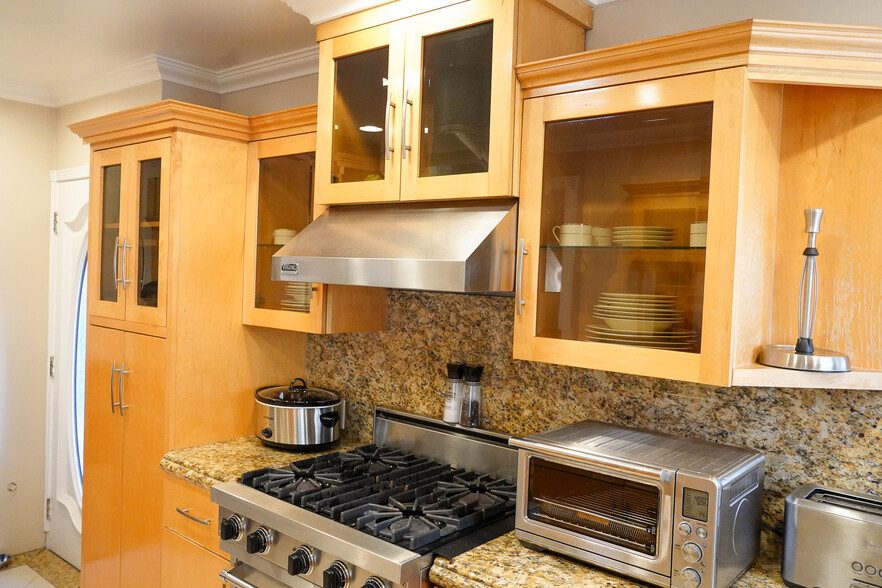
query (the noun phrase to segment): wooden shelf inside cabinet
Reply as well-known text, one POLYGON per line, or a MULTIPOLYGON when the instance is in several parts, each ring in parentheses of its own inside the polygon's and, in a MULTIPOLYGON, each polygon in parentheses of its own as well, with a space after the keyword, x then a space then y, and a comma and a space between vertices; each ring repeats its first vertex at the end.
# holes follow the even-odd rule
POLYGON ((737 386, 835 389, 870 390, 882 390, 882 370, 876 370, 853 368, 851 372, 841 373, 824 373, 784 369, 766 366, 758 364, 754 364, 734 369, 732 385, 737 386))
POLYGON ((572 250, 582 250, 594 252, 607 252, 612 253, 624 251, 644 250, 649 251, 706 251, 706 247, 674 246, 619 246, 615 245, 609 246, 575 246, 553 245, 544 245, 543 248, 548 249, 565 251, 572 250))

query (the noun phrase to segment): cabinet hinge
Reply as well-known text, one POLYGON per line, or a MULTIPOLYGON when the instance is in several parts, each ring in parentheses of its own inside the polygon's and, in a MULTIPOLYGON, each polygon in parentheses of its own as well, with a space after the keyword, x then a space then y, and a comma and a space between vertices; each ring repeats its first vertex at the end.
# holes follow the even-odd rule
POLYGON ((49 361, 49 376, 54 378, 55 374, 55 360, 54 356, 50 356, 49 361))
POLYGON ((47 497, 46 502, 46 520, 51 520, 51 516, 50 512, 51 506, 51 499, 47 497))
POLYGON ((54 234, 58 234, 58 213, 54 211, 53 216, 53 232, 54 234))

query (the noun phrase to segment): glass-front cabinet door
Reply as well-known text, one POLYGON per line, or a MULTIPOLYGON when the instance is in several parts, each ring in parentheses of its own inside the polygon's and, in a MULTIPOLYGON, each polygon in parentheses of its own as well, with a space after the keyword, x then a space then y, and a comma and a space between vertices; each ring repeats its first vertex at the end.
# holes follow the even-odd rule
POLYGON ((91 231, 89 258, 94 261, 90 264, 90 316, 160 326, 165 326, 166 306, 167 241, 170 139, 164 139, 128 146, 97 151, 93 154, 91 176, 93 196, 90 200, 101 204, 91 207, 90 227, 96 227, 91 231))
POLYGON ((313 190, 315 167, 315 133, 304 134, 252 142, 249 146, 248 176, 246 206, 246 248, 243 322, 250 325, 265 326, 307 332, 322 332, 325 288, 321 285, 301 282, 275 281, 271 279, 272 257, 313 219, 313 190))
POLYGON ((513 79, 512 68, 513 9, 497 2, 473 0, 323 41, 320 46, 319 115, 317 157, 317 203, 322 204, 461 198, 506 195, 511 193, 513 79))
POLYGON ((516 324, 515 357, 535 360, 698 381, 703 345, 714 329, 705 318, 717 292, 707 282, 708 265, 723 253, 721 243, 712 239, 722 210, 715 210, 713 153, 722 138, 715 133, 721 117, 715 111, 717 86, 711 74, 592 90, 525 101, 520 232, 525 252, 520 255, 523 271, 516 324))

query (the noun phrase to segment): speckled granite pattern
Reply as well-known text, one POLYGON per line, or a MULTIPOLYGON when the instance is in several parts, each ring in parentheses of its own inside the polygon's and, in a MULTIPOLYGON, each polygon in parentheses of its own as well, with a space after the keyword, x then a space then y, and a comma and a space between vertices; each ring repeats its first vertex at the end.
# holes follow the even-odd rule
MULTIPOLYGON (((578 586, 582 588, 608 587, 613 588, 642 588, 648 585, 553 554, 536 552, 523 547, 511 532, 451 560, 437 558, 430 572, 430 579, 436 584, 444 588, 557 588, 563 586, 578 586)), ((760 560, 733 584, 736 588, 756 588, 785 586, 778 571, 779 564, 775 561, 760 560)))
POLYGON ((725 388, 516 360, 512 360, 513 298, 389 290, 385 332, 308 336, 306 350, 307 382, 340 391, 348 401, 348 417, 361 436, 369 436, 371 407, 382 405, 440 418, 446 382, 444 372, 447 361, 461 360, 484 365, 484 426, 517 435, 531 434, 587 418, 752 447, 767 455, 764 518, 766 528, 781 531, 785 496, 802 483, 810 481, 863 492, 882 494, 882 467, 879 449, 882 438, 882 392, 763 388, 725 388))
POLYGON ((281 450, 265 446, 256 437, 245 437, 236 439, 169 451, 160 463, 160 467, 165 471, 199 486, 207 488, 221 482, 236 480, 244 472, 265 467, 280 467, 294 461, 333 451, 347 450, 362 443, 345 441, 337 447, 317 452, 295 452, 281 450))

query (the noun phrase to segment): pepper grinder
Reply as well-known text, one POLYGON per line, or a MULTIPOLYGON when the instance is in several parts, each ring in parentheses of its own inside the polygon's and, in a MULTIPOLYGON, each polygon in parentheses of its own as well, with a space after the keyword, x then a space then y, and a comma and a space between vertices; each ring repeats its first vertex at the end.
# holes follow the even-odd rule
POLYGON ((832 350, 815 348, 812 339, 814 323, 817 308, 818 290, 818 277, 817 258, 819 253, 816 247, 817 234, 820 233, 820 226, 823 209, 805 209, 805 231, 808 235, 807 246, 803 252, 805 259, 800 286, 798 310, 798 338, 795 346, 785 345, 768 345, 764 346, 757 359, 760 364, 788 369, 822 372, 850 372, 850 362, 848 356, 832 350))

